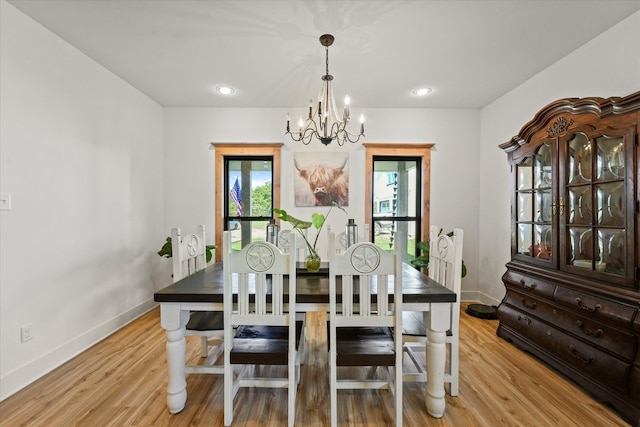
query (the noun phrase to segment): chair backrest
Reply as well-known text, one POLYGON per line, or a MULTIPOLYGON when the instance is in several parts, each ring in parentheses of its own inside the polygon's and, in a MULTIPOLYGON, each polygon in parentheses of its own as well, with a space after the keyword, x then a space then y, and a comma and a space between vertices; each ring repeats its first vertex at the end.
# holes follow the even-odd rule
POLYGON ((336 326, 382 326, 395 327, 402 331, 401 315, 395 316, 395 312, 402 313, 402 260, 400 251, 403 245, 399 244, 403 238, 402 233, 397 233, 398 242, 393 253, 387 253, 371 242, 361 242, 352 246, 342 254, 334 256, 330 261, 330 322, 334 322, 336 326), (371 305, 371 295, 376 294, 377 306, 371 305), (341 278, 342 289, 338 293, 337 286, 337 277, 341 278), (341 293, 342 299, 339 309, 337 297, 341 293), (390 286, 394 287, 394 292, 389 294, 390 286))
MULTIPOLYGON (((255 241, 246 246, 240 251, 233 251, 231 247, 231 237, 229 232, 225 231, 223 237, 224 304, 225 318, 225 325, 277 325, 284 326, 289 325, 290 318, 286 304, 295 305, 296 271, 294 254, 285 254, 273 244, 263 241, 255 241), (237 300, 237 310, 233 310, 233 300, 237 300), (286 281, 289 289, 283 289, 286 281), (287 275, 289 280, 284 280, 287 275)), ((296 328, 290 328, 290 333, 294 336, 296 328)), ((295 313, 291 313, 291 318, 295 323, 295 313)))
MULTIPOLYGON (((328 242, 328 256, 330 260, 333 256, 341 254, 345 252, 347 246, 346 231, 343 231, 339 233, 334 233, 330 226, 327 226, 328 242)), ((365 224, 361 233, 358 234, 358 242, 366 242, 370 240, 369 231, 369 224, 365 224)))
POLYGON ((463 230, 458 228, 454 229, 451 237, 445 233, 441 233, 441 229, 433 224, 430 228, 429 275, 430 278, 445 286, 459 295, 461 288, 462 266, 463 230))
MULTIPOLYGON (((304 260, 308 253, 308 249, 304 241, 299 232, 293 229, 281 230, 278 235, 278 247, 285 253, 294 253, 292 248, 296 247, 295 255, 297 260, 304 260)), ((303 234, 307 236, 307 230, 303 230, 303 234)))
POLYGON ((205 229, 204 225, 198 225, 195 233, 189 234, 182 237, 180 228, 175 228, 171 229, 172 247, 173 275, 174 282, 192 274, 205 268, 206 264, 206 258, 205 229))
POLYGON ((463 239, 463 230, 458 228, 454 229, 450 237, 445 232, 441 233, 441 229, 433 224, 430 228, 430 240, 429 263, 429 277, 456 293, 456 301, 453 305, 451 316, 451 331, 457 337, 459 325, 459 316, 461 293, 462 263, 463 239))

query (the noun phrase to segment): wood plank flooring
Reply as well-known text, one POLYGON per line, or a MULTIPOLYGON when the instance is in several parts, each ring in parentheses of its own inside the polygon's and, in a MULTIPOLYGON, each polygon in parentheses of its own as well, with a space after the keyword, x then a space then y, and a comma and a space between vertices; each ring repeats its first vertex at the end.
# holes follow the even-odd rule
MULTIPOLYGON (((188 399, 185 410, 172 416, 166 408, 165 334, 160 326, 158 309, 154 309, 31 385, 0 403, 0 426, 198 426, 223 426, 223 381, 220 375, 188 375, 188 399)), ((463 312, 461 318, 460 373, 460 396, 446 398, 447 408, 443 419, 433 419, 425 413, 423 386, 415 383, 404 385, 404 426, 448 426, 495 426, 628 426, 623 420, 608 408, 593 400, 579 388, 536 360, 496 336, 497 321, 476 319, 463 312)), ((296 408, 296 426, 329 426, 328 379, 325 314, 311 313, 308 317, 307 345, 308 357, 303 367, 296 408)), ((237 396, 234 426, 286 426, 286 390, 253 389, 240 391, 237 396)), ((391 425, 392 401, 386 391, 344 391, 339 393, 339 418, 343 426, 372 426, 391 425)), ((199 342, 197 337, 188 337, 188 358, 198 360, 199 342)))

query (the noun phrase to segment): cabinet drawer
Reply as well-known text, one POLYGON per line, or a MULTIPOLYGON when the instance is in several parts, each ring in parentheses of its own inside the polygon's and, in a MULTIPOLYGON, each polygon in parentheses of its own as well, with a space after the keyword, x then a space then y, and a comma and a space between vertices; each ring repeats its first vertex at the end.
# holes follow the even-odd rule
POLYGON ((502 279, 506 286, 514 289, 547 298, 552 299, 555 288, 554 284, 526 275, 512 271, 508 271, 503 275, 502 279))
POLYGON ((620 327, 630 330, 636 309, 634 307, 615 302, 604 298, 558 286, 554 295, 554 301, 571 308, 583 312, 591 318, 600 320, 607 323, 614 324, 620 327))
POLYGON ((631 333, 610 326, 592 319, 572 312, 547 302, 509 289, 504 301, 521 310, 531 314, 546 322, 550 323, 559 329, 574 335, 595 345, 606 351, 632 362, 637 349, 636 337, 631 333))
POLYGON ((503 304, 500 308, 501 312, 500 321, 518 333, 526 337, 559 359, 563 360, 566 364, 595 378, 613 388, 623 392, 627 391, 626 381, 631 365, 584 342, 568 335, 556 328, 539 320, 535 317, 503 304))

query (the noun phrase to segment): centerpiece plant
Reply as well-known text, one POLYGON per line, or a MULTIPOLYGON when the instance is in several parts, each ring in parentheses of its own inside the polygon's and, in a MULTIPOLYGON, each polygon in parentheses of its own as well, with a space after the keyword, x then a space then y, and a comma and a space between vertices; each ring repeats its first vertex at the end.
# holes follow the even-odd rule
POLYGON ((295 217, 289 214, 283 209, 273 208, 274 214, 278 215, 276 218, 290 223, 297 232, 301 235, 305 242, 309 253, 308 253, 306 261, 307 270, 311 272, 315 272, 319 271, 321 260, 316 247, 320 233, 329 215, 334 207, 340 209, 346 214, 346 211, 334 201, 333 201, 326 215, 319 213, 313 213, 310 221, 306 221, 295 217), (312 226, 317 230, 312 244, 309 239, 312 236, 307 236, 304 230, 310 229, 312 226))

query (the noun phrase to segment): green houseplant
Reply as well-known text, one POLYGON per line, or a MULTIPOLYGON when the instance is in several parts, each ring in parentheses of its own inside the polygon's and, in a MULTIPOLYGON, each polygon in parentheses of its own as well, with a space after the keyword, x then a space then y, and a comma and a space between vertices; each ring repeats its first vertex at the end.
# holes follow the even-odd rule
MULTIPOLYGON (((172 258, 172 239, 169 235, 166 240, 161 249, 158 253, 159 256, 168 258, 172 258)), ((210 262, 213 256, 212 251, 218 247, 215 245, 206 245, 205 249, 206 263, 210 262)))
POLYGON ((319 269, 321 260, 316 247, 318 238, 326 220, 334 207, 336 207, 346 213, 346 211, 334 201, 330 207, 326 215, 318 213, 313 213, 310 221, 301 220, 289 214, 283 209, 274 208, 273 210, 274 214, 278 215, 276 218, 290 223, 297 232, 303 237, 309 252, 306 262, 307 270, 311 272, 317 272, 319 269), (313 227, 317 230, 312 244, 303 230, 309 229, 313 227))
MULTIPOLYGON (((416 246, 420 251, 421 255, 410 261, 413 266, 417 268, 428 269, 429 265, 429 260, 430 246, 429 241, 421 241, 416 244, 416 246)), ((467 273, 466 266, 463 259, 462 264, 462 268, 461 277, 465 277, 467 273)), ((448 233, 447 232, 447 236, 452 237, 454 232, 452 231, 448 233)), ((442 235, 443 229, 440 229, 438 235, 442 235)))

